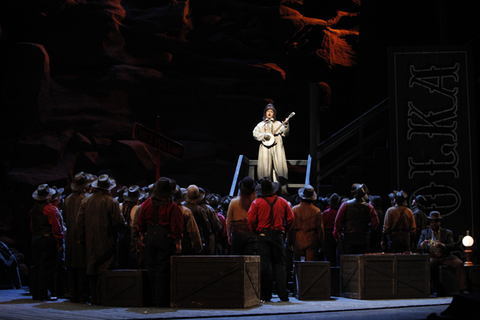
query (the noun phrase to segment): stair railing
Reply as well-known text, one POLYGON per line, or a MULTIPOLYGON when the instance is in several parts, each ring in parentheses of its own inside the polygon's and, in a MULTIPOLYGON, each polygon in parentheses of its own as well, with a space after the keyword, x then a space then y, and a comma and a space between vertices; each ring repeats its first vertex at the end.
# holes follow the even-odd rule
POLYGON ((388 140, 389 130, 389 98, 387 98, 327 139, 319 144, 317 148, 317 185, 324 184, 325 180, 344 167, 353 160, 357 159, 357 164, 361 164, 365 153, 365 149, 375 146, 382 140, 388 140))

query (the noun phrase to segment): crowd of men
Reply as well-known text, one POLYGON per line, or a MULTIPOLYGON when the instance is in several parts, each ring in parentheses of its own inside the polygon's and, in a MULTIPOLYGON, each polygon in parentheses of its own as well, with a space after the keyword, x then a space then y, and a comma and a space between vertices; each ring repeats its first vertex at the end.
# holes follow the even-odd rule
POLYGON ((298 190, 293 204, 279 195, 280 185, 267 179, 258 182, 248 176, 240 182, 238 197, 220 196, 194 184, 182 189, 173 179, 162 177, 152 185, 142 188, 137 185, 119 188, 115 198, 112 193, 117 181, 105 174, 98 177, 84 172, 78 172, 70 185, 72 193, 65 197, 63 188, 41 184, 31 195, 37 201, 30 213, 31 219, 33 266, 30 282, 33 300, 53 300, 65 288, 64 297, 73 302, 101 305, 102 283, 99 278, 105 269, 147 269, 152 285, 152 300, 158 307, 168 307, 170 300, 170 256, 175 255, 259 255, 261 268, 261 300, 270 301, 274 291, 281 301, 288 301, 287 272, 294 261, 329 261, 332 266, 338 266, 340 254, 361 254, 377 252, 401 253, 408 252, 429 253, 433 276, 438 265, 447 265, 455 270, 462 291, 467 292, 467 286, 462 261, 450 253, 454 244, 452 231, 441 227, 442 218, 438 210, 425 214, 426 197, 417 194, 409 209, 406 191, 394 191, 389 195, 391 204, 384 215, 380 196, 371 196, 366 184, 352 184, 351 196, 345 197, 335 193, 323 198, 318 197, 313 187, 308 185, 298 190))

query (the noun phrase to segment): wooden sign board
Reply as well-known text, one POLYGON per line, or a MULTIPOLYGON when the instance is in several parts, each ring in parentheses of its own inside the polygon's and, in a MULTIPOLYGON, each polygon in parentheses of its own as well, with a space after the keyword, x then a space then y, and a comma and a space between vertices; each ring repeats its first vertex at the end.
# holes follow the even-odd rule
POLYGON ((134 123, 133 137, 158 149, 178 159, 183 161, 185 147, 181 144, 171 139, 148 128, 139 124, 140 123, 134 123))

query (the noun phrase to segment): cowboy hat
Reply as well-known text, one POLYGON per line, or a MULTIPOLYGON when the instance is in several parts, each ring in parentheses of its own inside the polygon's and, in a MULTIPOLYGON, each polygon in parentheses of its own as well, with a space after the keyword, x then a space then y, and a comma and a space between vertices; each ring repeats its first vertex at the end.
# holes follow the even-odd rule
POLYGON ((210 205, 211 206, 216 209, 218 209, 219 206, 222 199, 222 196, 216 193, 210 193, 207 197, 206 195, 206 199, 210 205))
POLYGON ((32 196, 35 200, 42 201, 49 199, 49 198, 55 194, 55 190, 51 188, 49 188, 48 184, 42 184, 37 187, 37 189, 33 192, 32 196))
POLYGON ((80 191, 84 189, 87 185, 92 183, 95 180, 95 176, 91 174, 82 171, 77 173, 74 177, 73 181, 71 184, 71 189, 74 191, 80 191))
POLYGON ((170 178, 164 177, 160 177, 154 185, 153 196, 157 198, 168 198, 172 196, 175 191, 176 187, 176 181, 170 178))
POLYGON ((301 199, 306 200, 311 200, 313 201, 317 200, 317 195, 314 189, 311 185, 308 185, 303 188, 301 188, 298 190, 298 194, 301 199))
POLYGON ((123 194, 123 198, 125 201, 136 202, 144 198, 146 195, 145 191, 142 189, 137 185, 132 185, 134 186, 130 186, 123 194))
POLYGON ((442 218, 440 212, 436 211, 432 211, 427 218, 430 220, 442 220, 442 218))
POLYGON ((53 195, 51 200, 55 200, 59 198, 63 193, 64 192, 64 188, 59 188, 59 189, 55 186, 52 187, 52 188, 54 191, 55 192, 54 195, 53 195))
POLYGON ((397 204, 397 205, 402 206, 406 206, 408 205, 406 201, 406 200, 408 196, 406 192, 402 190, 400 191, 398 191, 395 195, 395 200, 397 204))
POLYGON ((196 203, 202 200, 205 194, 202 194, 199 189, 196 185, 190 185, 189 187, 188 185, 186 199, 191 202, 196 203))
POLYGON ((99 176, 97 180, 94 181, 91 185, 93 188, 107 191, 113 189, 116 185, 116 181, 112 178, 110 178, 107 174, 103 174, 99 176))
POLYGON ((280 186, 279 183, 270 181, 269 179, 263 179, 260 184, 256 186, 256 190, 258 195, 261 196, 265 196, 263 197, 274 195, 278 190, 280 186))
POLYGON ((242 193, 249 195, 255 192, 255 187, 259 184, 252 178, 247 176, 242 180, 239 183, 239 188, 242 193))
POLYGON ((334 193, 329 196, 327 202, 333 209, 337 209, 339 208, 341 203, 340 200, 341 197, 340 196, 338 193, 334 193))

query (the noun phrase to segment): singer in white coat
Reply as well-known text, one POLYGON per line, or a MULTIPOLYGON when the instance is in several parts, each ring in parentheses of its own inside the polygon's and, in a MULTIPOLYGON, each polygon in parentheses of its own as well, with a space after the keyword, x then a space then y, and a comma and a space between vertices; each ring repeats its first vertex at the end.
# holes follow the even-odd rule
MULTIPOLYGON (((275 119, 277 112, 273 104, 269 104, 265 107, 263 120, 257 124, 253 131, 253 137, 258 141, 262 142, 259 146, 258 156, 257 177, 260 180, 267 178, 274 182, 278 182, 282 187, 282 193, 286 193, 286 186, 288 179, 288 171, 287 164, 283 142, 283 137, 288 136, 289 132, 289 127, 288 118, 283 124, 275 119)), ((293 116, 294 112, 290 115, 293 116)))

